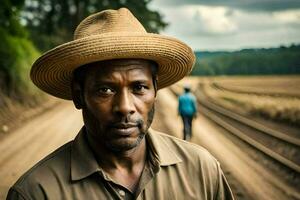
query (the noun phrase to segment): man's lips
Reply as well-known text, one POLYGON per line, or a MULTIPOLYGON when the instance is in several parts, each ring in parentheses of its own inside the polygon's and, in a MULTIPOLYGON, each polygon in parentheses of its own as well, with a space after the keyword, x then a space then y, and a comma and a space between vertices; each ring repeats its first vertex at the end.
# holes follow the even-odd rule
POLYGON ((139 125, 136 123, 114 123, 111 127, 113 128, 122 129, 133 128, 131 127, 136 127, 139 125))
POLYGON ((134 123, 116 123, 111 126, 110 127, 111 130, 119 135, 126 136, 130 135, 138 128, 138 124, 134 123))

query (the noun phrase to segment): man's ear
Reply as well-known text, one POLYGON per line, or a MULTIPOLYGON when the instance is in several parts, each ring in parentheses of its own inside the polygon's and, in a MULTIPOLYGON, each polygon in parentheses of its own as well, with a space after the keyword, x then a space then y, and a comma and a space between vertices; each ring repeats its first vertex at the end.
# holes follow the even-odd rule
POLYGON ((72 91, 70 92, 72 92, 72 96, 73 102, 76 108, 78 109, 82 109, 84 104, 83 94, 83 90, 81 86, 78 82, 72 81, 72 85, 71 87, 72 91))

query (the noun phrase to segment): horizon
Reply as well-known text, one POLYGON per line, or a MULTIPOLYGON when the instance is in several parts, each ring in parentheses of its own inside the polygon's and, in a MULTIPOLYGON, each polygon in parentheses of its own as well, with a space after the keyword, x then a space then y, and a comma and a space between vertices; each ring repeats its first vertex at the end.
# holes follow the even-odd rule
POLYGON ((254 50, 271 49, 277 49, 282 47, 287 48, 289 48, 293 46, 300 46, 300 43, 292 43, 289 45, 283 45, 267 47, 248 48, 234 49, 220 49, 214 50, 200 49, 196 49, 192 51, 195 52, 230 52, 230 53, 246 50, 254 50))

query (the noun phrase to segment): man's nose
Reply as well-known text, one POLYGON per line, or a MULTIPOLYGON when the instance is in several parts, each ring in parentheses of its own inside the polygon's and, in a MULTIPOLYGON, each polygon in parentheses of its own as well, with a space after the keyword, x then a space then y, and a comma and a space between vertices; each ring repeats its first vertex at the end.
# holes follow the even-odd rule
POLYGON ((114 101, 113 109, 114 113, 117 113, 122 116, 126 116, 131 115, 135 113, 135 106, 133 101, 133 97, 131 96, 130 91, 126 91, 128 90, 120 92, 116 95, 116 97, 114 101))

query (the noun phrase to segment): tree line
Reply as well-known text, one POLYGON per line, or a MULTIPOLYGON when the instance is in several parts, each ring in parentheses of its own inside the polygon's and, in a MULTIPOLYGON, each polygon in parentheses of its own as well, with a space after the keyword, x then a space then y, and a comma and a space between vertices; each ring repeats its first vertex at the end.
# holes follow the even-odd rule
POLYGON ((219 75, 267 75, 296 74, 300 74, 300 45, 292 45, 288 47, 282 46, 278 48, 262 49, 246 49, 238 51, 232 52, 203 52, 199 51, 195 52, 197 59, 195 66, 191 74, 192 75, 214 76, 219 75))
POLYGON ((162 18, 162 16, 159 12, 148 9, 148 4, 153 0, 75 0, 27 0, 21 15, 24 22, 30 31, 31 38, 38 47, 44 51, 64 42, 72 40, 74 30, 81 20, 93 13, 107 9, 118 9, 122 7, 128 7, 131 11, 139 20, 144 26, 147 31, 157 33, 166 27, 167 23, 162 18))
POLYGON ((147 31, 156 33, 165 28, 167 24, 163 19, 161 14, 154 10, 149 9, 148 5, 153 0, 65 0, 1 0, 0 9, 0 36, 1 40, 0 45, 0 108, 5 104, 3 96, 16 99, 22 101, 27 94, 36 94, 35 88, 29 79, 29 73, 31 66, 34 61, 41 53, 53 47, 68 41, 72 40, 74 30, 80 21, 92 13, 106 9, 117 9, 121 7, 125 7, 129 8, 145 27, 147 31))

